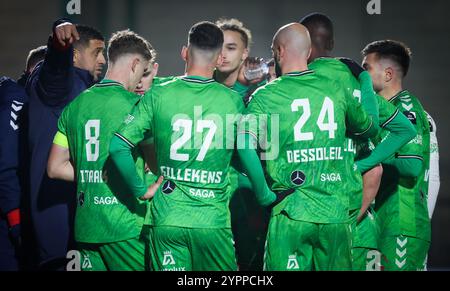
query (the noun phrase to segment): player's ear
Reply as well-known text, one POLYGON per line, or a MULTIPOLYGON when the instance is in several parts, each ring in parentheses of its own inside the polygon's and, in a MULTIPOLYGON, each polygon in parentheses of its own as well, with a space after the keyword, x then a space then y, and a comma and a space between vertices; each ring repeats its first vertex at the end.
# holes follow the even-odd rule
POLYGON ((330 39, 327 43, 326 45, 326 49, 330 51, 332 51, 334 48, 334 39, 330 39))
POLYGON ((187 58, 188 50, 186 46, 183 46, 181 52, 181 56, 184 61, 187 61, 187 58))
POLYGON ((131 69, 133 73, 136 72, 137 68, 138 65, 140 61, 139 58, 134 58, 132 62, 131 69))
POLYGON ((242 61, 244 61, 248 58, 249 54, 249 52, 248 48, 245 48, 242 56, 242 61))
POLYGON ((152 78, 156 76, 158 72, 159 64, 155 62, 153 65, 152 71, 151 74, 152 78))
POLYGON ((219 53, 216 66, 217 67, 221 66, 223 62, 223 57, 222 53, 219 53))
POLYGON ((385 82, 388 82, 392 80, 394 75, 394 71, 392 67, 387 67, 386 69, 385 67, 384 74, 384 78, 385 82))
POLYGON ((312 48, 310 48, 306 59, 309 60, 312 52, 312 48))
POLYGON ((74 48, 73 58, 73 62, 76 67, 79 67, 79 64, 78 63, 80 59, 80 51, 78 49, 74 48))
POLYGON ((281 60, 281 58, 284 58, 285 51, 284 47, 280 46, 279 45, 276 49, 277 53, 276 55, 278 59, 277 60, 279 63, 281 60))

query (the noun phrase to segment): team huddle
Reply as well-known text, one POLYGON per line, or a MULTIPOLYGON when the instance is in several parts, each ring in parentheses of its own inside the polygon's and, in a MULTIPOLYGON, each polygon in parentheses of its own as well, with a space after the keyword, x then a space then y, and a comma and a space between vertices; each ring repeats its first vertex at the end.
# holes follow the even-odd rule
MULTIPOLYGON (((314 12, 298 22, 284 25, 274 34, 271 46, 273 60, 267 64, 269 71, 250 79, 249 70, 256 71, 264 60, 248 57, 252 34, 237 19, 221 19, 215 23, 203 21, 192 26, 181 54, 186 64, 184 76, 157 77, 156 53, 149 41, 129 30, 115 32, 107 44, 107 71, 104 79, 90 86, 61 107, 46 168, 49 179, 76 183, 76 206, 73 232, 82 270, 228 271, 239 270, 247 263, 245 244, 251 242, 264 251, 255 253, 263 263, 261 270, 275 271, 282 270, 424 270, 431 237, 429 201, 430 135, 431 123, 418 98, 403 88, 402 82, 408 71, 411 52, 405 44, 390 40, 373 41, 362 50, 362 66, 349 58, 333 58, 333 24, 327 16, 314 12), (266 221, 261 214, 257 219, 262 226, 262 242, 245 237, 248 216, 235 216, 242 208, 261 208, 268 213, 266 221), (229 202, 243 195, 242 189, 247 189, 255 203, 243 199, 236 203, 229 202)), ((55 23, 50 45, 59 53, 71 51, 80 38, 76 25, 65 20, 55 23)), ((93 50, 96 59, 102 58, 102 45, 93 50)), ((93 67, 93 76, 98 76, 98 68, 93 67)))

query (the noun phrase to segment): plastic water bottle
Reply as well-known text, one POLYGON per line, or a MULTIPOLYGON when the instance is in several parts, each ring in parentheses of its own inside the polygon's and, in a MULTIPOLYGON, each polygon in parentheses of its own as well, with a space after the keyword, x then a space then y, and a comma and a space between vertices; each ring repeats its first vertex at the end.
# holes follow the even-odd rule
POLYGON ((249 81, 262 78, 268 74, 269 72, 269 68, 268 64, 264 61, 261 61, 260 64, 255 67, 251 68, 250 67, 245 70, 244 73, 244 77, 249 81))

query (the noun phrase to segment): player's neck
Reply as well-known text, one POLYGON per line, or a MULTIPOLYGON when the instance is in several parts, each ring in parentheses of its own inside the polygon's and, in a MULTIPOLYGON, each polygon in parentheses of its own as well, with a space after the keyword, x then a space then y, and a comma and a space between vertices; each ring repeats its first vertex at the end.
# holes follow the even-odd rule
POLYGON ((186 70, 186 76, 197 76, 206 78, 210 79, 213 78, 214 68, 209 66, 204 67, 188 66, 186 70))
POLYGON ((129 85, 128 82, 127 78, 123 75, 122 71, 110 70, 108 68, 108 70, 105 75, 105 79, 111 80, 120 83, 127 89, 129 85))
POLYGON ((389 100, 403 90, 402 83, 400 82, 401 83, 394 84, 390 86, 388 86, 382 89, 379 93, 379 95, 383 96, 386 100, 389 100))
POLYGON ((288 73, 295 72, 300 72, 308 70, 308 66, 307 66, 306 62, 300 62, 296 63, 290 62, 283 66, 282 69, 282 73, 283 75, 288 73))
POLYGON ((216 81, 228 87, 232 87, 237 81, 239 73, 239 70, 237 69, 233 71, 228 73, 221 72, 218 70, 216 70, 215 75, 216 81))
POLYGON ((313 50, 310 57, 309 56, 309 61, 310 63, 319 58, 331 58, 331 52, 329 51, 323 50, 321 51, 313 50))

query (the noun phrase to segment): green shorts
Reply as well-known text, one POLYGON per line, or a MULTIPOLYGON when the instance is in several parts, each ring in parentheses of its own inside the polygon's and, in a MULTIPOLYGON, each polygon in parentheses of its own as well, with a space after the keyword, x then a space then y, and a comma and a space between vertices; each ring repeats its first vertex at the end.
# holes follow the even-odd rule
POLYGON ((142 236, 137 238, 117 242, 101 244, 87 243, 78 243, 78 247, 81 257, 81 271, 142 271, 149 270, 150 264, 148 242, 148 230, 144 230, 142 236))
POLYGON ((352 222, 351 226, 352 242, 352 248, 353 270, 358 271, 379 271, 381 266, 380 260, 381 256, 378 250, 378 244, 379 230, 376 221, 375 213, 373 209, 369 208, 365 215, 359 223, 357 223, 357 214, 359 213, 359 209, 351 212, 351 218, 352 222))
POLYGON ((211 229, 189 228, 166 226, 153 226, 151 230, 150 238, 151 242, 151 260, 152 270, 163 271, 235 271, 237 268, 234 245, 231 229, 211 229))
POLYGON ((272 271, 335 270, 352 270, 351 253, 351 247, 350 224, 322 224, 292 220, 282 213, 271 218, 267 237, 265 255, 265 270, 272 271))
POLYGON ((382 263, 382 269, 386 271, 419 271, 425 269, 426 258, 428 250, 429 250, 430 242, 417 238, 400 235, 401 236, 389 236, 380 238, 380 250, 382 254, 381 265, 382 263))

